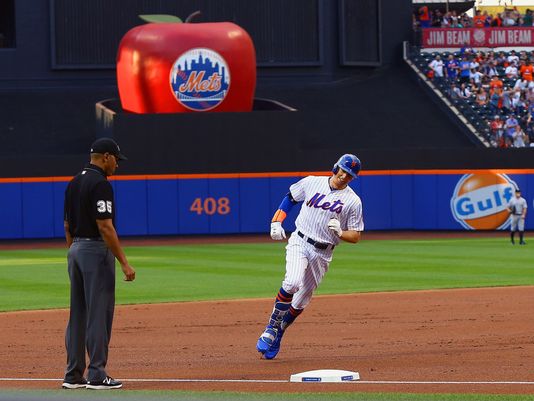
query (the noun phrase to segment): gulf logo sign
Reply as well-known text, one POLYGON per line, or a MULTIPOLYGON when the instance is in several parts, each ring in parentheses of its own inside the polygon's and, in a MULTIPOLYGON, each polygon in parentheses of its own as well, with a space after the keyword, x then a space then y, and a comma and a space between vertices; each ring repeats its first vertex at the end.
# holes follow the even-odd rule
POLYGON ((458 181, 451 199, 451 210, 455 220, 465 228, 471 230, 486 230, 505 229, 509 224, 509 213, 507 209, 507 205, 512 198, 515 190, 517 187, 516 183, 504 174, 466 174, 458 181))
POLYGON ((195 48, 187 51, 176 59, 171 69, 170 80, 172 91, 177 101, 185 107, 193 111, 206 111, 211 110, 218 106, 225 98, 228 92, 230 84, 230 73, 228 65, 222 56, 218 53, 210 49, 204 48, 195 48))

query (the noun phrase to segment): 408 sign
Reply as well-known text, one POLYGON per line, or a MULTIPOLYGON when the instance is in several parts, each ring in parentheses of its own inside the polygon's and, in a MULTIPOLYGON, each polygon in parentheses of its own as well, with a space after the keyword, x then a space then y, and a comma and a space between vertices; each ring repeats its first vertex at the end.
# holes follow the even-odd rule
POLYGON ((195 213, 199 215, 205 214, 210 216, 216 214, 221 215, 225 215, 229 214, 231 210, 230 206, 230 202, 229 198, 225 197, 216 198, 208 197, 203 199, 199 197, 200 198, 195 198, 193 202, 190 207, 190 211, 195 213))

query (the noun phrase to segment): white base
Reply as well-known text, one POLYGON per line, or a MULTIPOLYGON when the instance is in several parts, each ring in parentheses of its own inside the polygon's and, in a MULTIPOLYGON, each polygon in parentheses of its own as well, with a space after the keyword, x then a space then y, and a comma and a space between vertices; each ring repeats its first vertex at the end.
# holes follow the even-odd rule
POLYGON ((323 370, 316 370, 304 372, 296 374, 290 376, 290 382, 326 382, 330 383, 341 382, 348 382, 355 381, 360 379, 359 373, 350 371, 342 370, 338 370, 327 369, 323 370))

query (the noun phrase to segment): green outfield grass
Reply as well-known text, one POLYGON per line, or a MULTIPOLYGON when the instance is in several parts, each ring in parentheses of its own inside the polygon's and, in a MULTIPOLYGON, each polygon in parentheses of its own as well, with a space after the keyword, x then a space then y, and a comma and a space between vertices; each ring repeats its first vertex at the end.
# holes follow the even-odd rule
MULTIPOLYGON (((368 241, 355 245, 345 243, 337 248, 329 272, 317 293, 322 294, 492 286, 533 285, 532 262, 534 258, 534 243, 524 246, 511 246, 504 233, 503 238, 481 239, 376 240, 368 241)), ((274 242, 257 244, 221 244, 132 247, 126 249, 131 263, 137 270, 137 280, 132 283, 123 283, 121 272, 117 267, 117 303, 122 304, 265 297, 272 297, 280 286, 284 273, 284 243, 274 242)), ((0 311, 68 307, 69 288, 64 249, 0 250, 0 311)))

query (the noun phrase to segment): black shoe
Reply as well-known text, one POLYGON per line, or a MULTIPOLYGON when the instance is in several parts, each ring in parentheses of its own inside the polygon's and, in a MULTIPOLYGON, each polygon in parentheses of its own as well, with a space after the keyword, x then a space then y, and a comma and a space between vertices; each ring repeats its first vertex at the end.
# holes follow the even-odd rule
POLYGON ((64 381, 62 384, 62 388, 65 389, 73 389, 86 388, 87 382, 83 377, 80 381, 73 382, 71 381, 64 381))
POLYGON ((514 245, 515 245, 515 241, 513 240, 511 240, 511 244, 514 245))
POLYGON ((526 245, 526 242, 525 241, 521 241, 520 244, 521 245, 526 245))
POLYGON ((108 376, 103 380, 101 381, 88 381, 86 387, 88 389, 98 390, 117 389, 122 387, 122 382, 115 380, 108 376))

